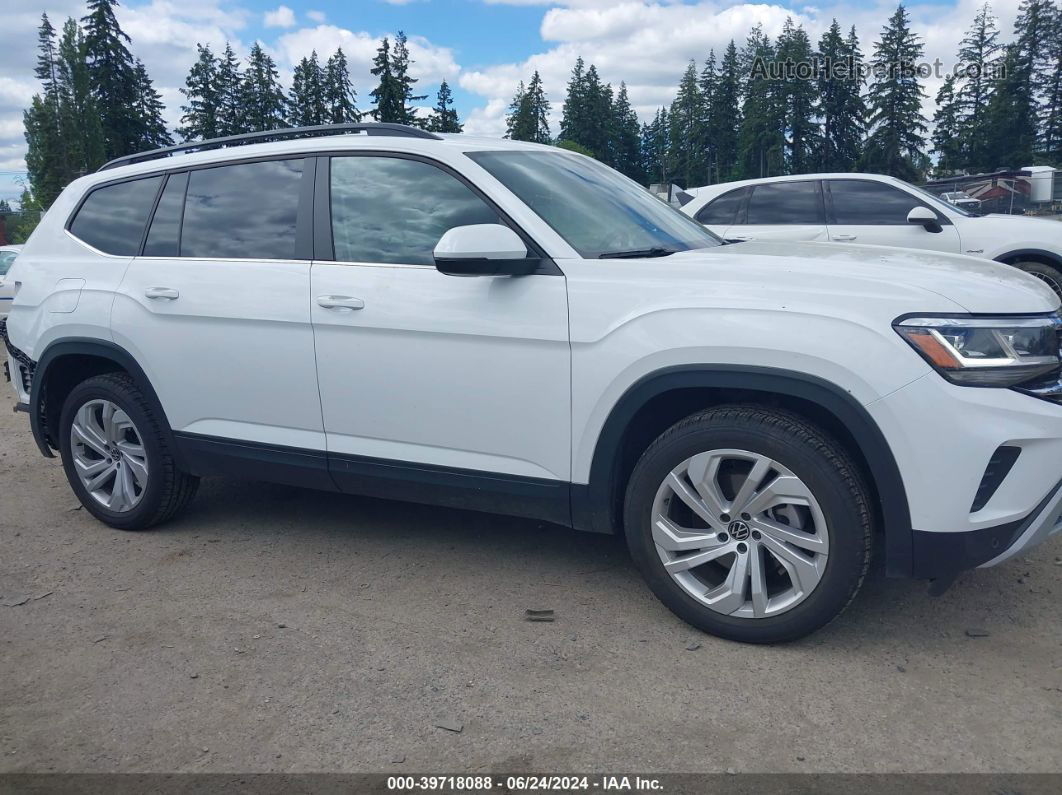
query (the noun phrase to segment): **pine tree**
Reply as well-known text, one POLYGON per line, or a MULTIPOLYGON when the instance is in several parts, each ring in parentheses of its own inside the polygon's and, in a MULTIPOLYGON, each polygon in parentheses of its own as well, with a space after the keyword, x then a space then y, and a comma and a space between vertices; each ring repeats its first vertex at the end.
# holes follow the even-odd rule
POLYGON ((100 115, 91 88, 85 54, 85 42, 83 32, 72 17, 65 22, 58 48, 57 70, 60 99, 60 126, 64 131, 71 178, 95 171, 106 159, 100 115))
POLYGON ((288 105, 290 126, 297 127, 316 126, 328 123, 328 112, 325 100, 325 78, 316 51, 312 51, 310 58, 302 58, 293 73, 293 80, 288 105))
POLYGON ((642 167, 641 158, 640 126, 637 114, 630 103, 626 84, 621 82, 619 91, 616 95, 613 107, 614 122, 613 135, 614 167, 626 176, 638 181, 643 181, 645 177, 642 167))
POLYGON ((992 73, 999 64, 1003 48, 998 41, 999 33, 995 18, 987 2, 979 10, 972 25, 960 43, 957 60, 964 66, 964 72, 960 77, 962 82, 956 94, 958 99, 960 116, 958 134, 961 150, 959 167, 975 170, 987 170, 991 167, 986 158, 987 154, 985 144, 989 136, 986 112, 993 84, 992 73))
POLYGON ((408 48, 406 35, 401 30, 396 34, 391 63, 395 82, 400 94, 402 107, 400 123, 415 125, 420 124, 414 103, 426 98, 426 95, 415 95, 413 85, 419 81, 411 75, 409 69, 414 62, 410 56, 408 48))
POLYGON ((784 82, 771 79, 770 70, 775 61, 775 50, 767 36, 763 33, 761 25, 757 24, 750 33, 740 56, 741 71, 748 76, 743 91, 742 124, 739 134, 736 173, 740 178, 754 178, 784 174, 785 125, 784 114, 784 82))
POLYGON ((409 68, 414 63, 409 54, 407 40, 404 32, 400 31, 396 35, 393 50, 386 36, 382 41, 373 60, 372 74, 378 78, 378 85, 371 93, 375 106, 371 112, 376 121, 416 125, 420 123, 413 103, 425 99, 427 95, 415 95, 412 88, 418 80, 410 75, 409 68))
POLYGON ((100 114, 107 157, 117 157, 136 152, 140 141, 144 140, 143 120, 137 114, 137 80, 134 60, 126 45, 131 40, 120 27, 113 11, 118 4, 115 0, 88 0, 89 14, 82 19, 85 24, 85 47, 89 78, 100 114))
POLYGON ((670 159, 671 144, 669 135, 671 127, 667 108, 660 108, 655 115, 651 123, 643 126, 641 138, 642 142, 642 164, 647 183, 670 183, 673 175, 672 165, 670 159))
POLYGON ((356 93, 351 82, 347 60, 341 48, 337 48, 336 52, 328 60, 325 69, 325 101, 327 122, 333 124, 354 123, 360 120, 361 115, 356 106, 356 93))
POLYGON ((444 133, 459 133, 463 132, 463 126, 460 122, 457 112, 452 107, 453 101, 452 92, 445 80, 443 80, 438 91, 436 104, 427 120, 426 127, 429 131, 444 133))
POLYGON ((582 57, 578 57, 572 71, 567 87, 566 97, 563 109, 559 135, 559 140, 570 140, 578 142, 583 135, 588 125, 587 112, 585 64, 582 57))
POLYGON ((1048 39, 1053 29, 1053 7, 1050 0, 1022 0, 1014 26, 1015 40, 1005 51, 1002 74, 995 85, 986 111, 985 160, 991 169, 1002 167, 1018 168, 1031 163, 1040 137, 1038 95, 1043 87, 1050 84, 1050 78, 1045 68, 1050 45, 1048 39))
POLYGON ((249 131, 243 101, 243 77, 240 73, 239 62, 229 42, 226 42, 224 52, 218 59, 216 83, 217 99, 217 119, 218 135, 223 136, 237 135, 249 131))
POLYGON ((137 149, 143 151, 168 146, 172 146, 174 142, 168 131, 162 114, 165 108, 160 95, 155 89, 143 63, 138 58, 135 62, 135 71, 137 94, 136 112, 140 120, 141 137, 137 144, 137 149))
POLYGON ((548 121, 550 104, 543 88, 540 73, 536 69, 526 89, 522 80, 519 85, 506 118, 506 138, 547 144, 551 142, 551 134, 548 121))
POLYGON ((46 207, 50 205, 71 177, 71 171, 65 137, 61 126, 60 91, 57 75, 58 68, 55 31, 46 15, 42 13, 42 21, 39 29, 38 44, 39 54, 35 74, 41 82, 43 93, 38 93, 32 98, 30 106, 23 114, 25 135, 27 143, 26 161, 29 180, 46 207))
POLYGON ((875 78, 869 93, 871 130, 861 162, 862 167, 871 172, 886 174, 913 181, 919 178, 927 163, 924 149, 927 126, 921 112, 921 104, 925 95, 919 80, 917 66, 923 55, 921 37, 911 31, 909 15, 901 3, 876 41, 873 62, 875 78))
POLYGON ((724 54, 709 103, 707 124, 714 151, 714 164, 709 175, 709 182, 721 182, 730 179, 737 164, 738 152, 738 140, 741 127, 741 83, 738 51, 735 42, 731 39, 724 54))
POLYGON ((610 162, 612 158, 611 145, 612 92, 610 87, 602 84, 596 68, 592 63, 587 69, 581 56, 577 61, 568 85, 568 92, 564 108, 559 139, 578 143, 604 162, 610 162))
POLYGON ((252 47, 244 75, 241 104, 245 120, 246 129, 251 132, 278 129, 286 126, 286 99, 278 78, 278 74, 274 61, 257 42, 252 47))
POLYGON ((1045 79, 1041 111, 1041 130, 1042 148, 1044 155, 1058 167, 1062 167, 1062 4, 1055 5, 1051 29, 1048 39, 1045 56, 1045 79))
POLYGON ((817 169, 827 172, 845 172, 854 170, 861 154, 866 109, 862 97, 863 78, 862 73, 862 56, 854 25, 847 37, 843 37, 838 23, 835 18, 818 43, 819 55, 817 85, 820 97, 819 108, 822 121, 822 133, 817 159, 817 169))
POLYGON ((935 127, 932 137, 933 149, 939 156, 935 171, 938 176, 950 175, 961 170, 964 160, 961 132, 963 124, 962 109, 955 89, 956 79, 954 75, 947 75, 935 98, 937 108, 933 119, 935 127))
POLYGON ((185 86, 179 90, 185 97, 188 103, 181 107, 183 114, 177 134, 185 141, 201 140, 219 137, 219 129, 218 61, 208 46, 197 44, 198 58, 186 77, 185 86))
POLYGON ((807 173, 815 169, 816 154, 820 148, 820 129, 816 120, 819 110, 815 81, 811 80, 813 55, 810 40, 802 26, 795 25, 791 18, 787 18, 777 44, 777 59, 785 65, 785 74, 781 87, 783 94, 781 98, 785 136, 785 162, 786 172, 792 174, 807 173))
POLYGON ((704 104, 696 63, 691 59, 680 81, 675 99, 671 104, 669 114, 670 126, 671 156, 674 160, 675 176, 683 188, 688 188, 702 185, 707 181, 705 155, 706 131, 704 127, 704 104))

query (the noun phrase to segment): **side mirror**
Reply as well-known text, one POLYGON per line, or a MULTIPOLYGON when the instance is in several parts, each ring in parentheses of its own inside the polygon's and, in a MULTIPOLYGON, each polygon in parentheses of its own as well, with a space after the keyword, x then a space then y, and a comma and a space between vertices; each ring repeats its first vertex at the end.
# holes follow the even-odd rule
POLYGON ((443 234, 433 252, 436 268, 444 274, 466 276, 525 275, 535 272, 540 260, 528 257, 528 250, 521 238, 509 227, 498 224, 477 224, 454 227, 443 234))
POLYGON ((907 223, 923 226, 929 232, 934 233, 938 233, 942 231, 942 227, 935 212, 929 208, 924 206, 916 206, 910 210, 907 216, 907 223))

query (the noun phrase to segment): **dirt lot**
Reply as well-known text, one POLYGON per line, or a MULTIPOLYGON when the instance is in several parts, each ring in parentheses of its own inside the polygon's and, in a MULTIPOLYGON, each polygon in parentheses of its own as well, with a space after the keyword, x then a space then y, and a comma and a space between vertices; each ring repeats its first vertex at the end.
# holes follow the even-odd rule
POLYGON ((78 509, 57 462, 38 456, 24 415, 11 414, 6 394, 0 409, 0 771, 362 771, 366 772, 513 771, 1062 771, 1062 543, 1056 541, 1027 560, 966 577, 941 599, 930 599, 922 585, 873 577, 844 617, 808 640, 784 647, 758 648, 719 641, 689 629, 652 598, 631 567, 620 541, 520 520, 238 482, 208 481, 189 514, 162 529, 142 534, 114 532, 78 509), (556 623, 529 623, 522 618, 526 608, 553 608, 556 623))

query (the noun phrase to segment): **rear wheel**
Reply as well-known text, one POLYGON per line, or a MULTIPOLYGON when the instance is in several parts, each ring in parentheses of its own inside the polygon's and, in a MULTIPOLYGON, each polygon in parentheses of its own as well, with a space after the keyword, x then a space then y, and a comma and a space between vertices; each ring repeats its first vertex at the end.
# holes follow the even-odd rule
POLYGON ((744 642, 777 642, 795 639, 818 629, 840 613, 857 592, 869 564, 871 523, 867 497, 859 473, 842 447, 826 433, 795 414, 756 407, 732 406, 711 409, 683 420, 653 442, 636 465, 628 487, 625 514, 626 537, 633 557, 655 594, 682 619, 710 633, 744 642))
POLYGON ((1056 294, 1062 297, 1062 271, 1052 266, 1038 262, 1025 261, 1014 263, 1013 266, 1040 279, 1052 289, 1056 294))
POLYGON ((60 451, 68 481, 84 507, 100 520, 116 528, 130 530, 146 529, 171 518, 191 501, 198 487, 198 479, 179 469, 168 446, 160 421, 135 383, 127 374, 113 373, 93 377, 74 387, 64 403, 60 420, 60 451))

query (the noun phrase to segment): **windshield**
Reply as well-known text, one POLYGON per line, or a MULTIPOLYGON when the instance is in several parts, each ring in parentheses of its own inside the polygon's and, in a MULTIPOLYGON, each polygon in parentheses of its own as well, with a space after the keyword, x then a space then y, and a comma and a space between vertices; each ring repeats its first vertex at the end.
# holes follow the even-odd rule
POLYGON ((525 203, 584 258, 663 256, 680 251, 717 246, 722 242, 694 220, 652 195, 644 188, 590 157, 554 151, 497 151, 471 152, 466 154, 501 182, 525 203))
POLYGON ((14 251, 0 251, 0 277, 5 276, 18 253, 14 251))
MULTIPOLYGON (((902 180, 897 180, 907 187, 921 194, 931 200, 931 203, 950 212, 955 212, 966 217, 978 217, 978 213, 974 213, 943 200, 938 196, 918 186, 913 185, 902 180)), ((954 196, 958 194, 953 193, 948 195, 954 196)), ((965 194, 961 194, 966 198, 968 198, 965 194)))

